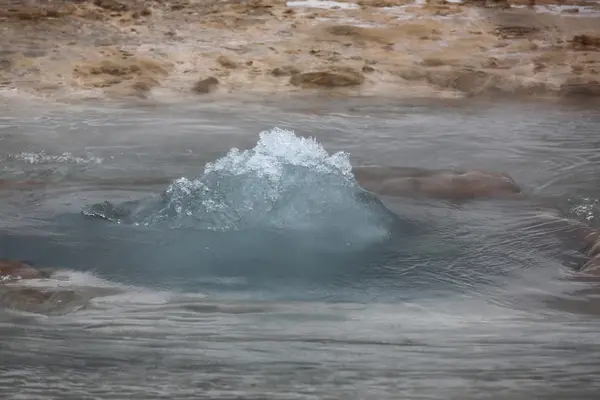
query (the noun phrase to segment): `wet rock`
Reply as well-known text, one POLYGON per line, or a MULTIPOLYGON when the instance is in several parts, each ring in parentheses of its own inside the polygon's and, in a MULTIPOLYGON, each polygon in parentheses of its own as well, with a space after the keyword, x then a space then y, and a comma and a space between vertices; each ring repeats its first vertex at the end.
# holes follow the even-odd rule
POLYGON ((562 13, 571 14, 577 14, 581 11, 577 8, 567 8, 569 9, 564 9, 561 11, 562 13))
POLYGON ((519 185, 508 175, 501 173, 481 171, 443 170, 427 170, 414 168, 373 166, 353 167, 353 172, 357 181, 362 187, 379 195, 397 197, 422 197, 455 201, 466 201, 480 198, 499 197, 513 197, 521 192, 519 185))
POLYGON ((366 65, 361 68, 362 72, 367 73, 371 73, 375 71, 375 70, 372 66, 366 65))
POLYGON ((395 7, 404 5, 411 4, 411 1, 407 0, 360 0, 356 3, 363 7, 375 7, 379 8, 386 7, 395 7))
MULTIPOLYGON (((154 86, 164 77, 168 74, 168 65, 162 63, 152 59, 137 57, 127 53, 123 52, 110 57, 110 55, 104 59, 94 62, 77 65, 73 71, 74 76, 80 80, 84 87, 88 87, 105 88, 125 83, 132 80, 143 81, 145 86, 154 86)), ((130 84, 126 88, 137 90, 142 86, 136 88, 130 84)))
POLYGON ((0 6, 0 19, 27 21, 38 21, 57 18, 72 14, 75 8, 70 4, 59 4, 37 5, 16 5, 13 7, 0 6))
POLYGON ((459 68, 448 67, 446 68, 439 68, 431 70, 419 69, 414 68, 403 71, 399 74, 403 79, 410 80, 423 80, 429 83, 445 89, 450 89, 459 91, 469 95, 474 95, 492 91, 499 91, 500 82, 500 76, 490 72, 469 68, 459 68))
POLYGON ((478 6, 476 7, 496 8, 500 8, 505 9, 510 8, 510 5, 507 0, 465 0, 464 3, 469 5, 478 6))
POLYGON ((0 179, 0 191, 4 190, 8 190, 27 189, 38 187, 43 185, 44 183, 40 181, 30 180, 19 181, 3 179, 0 179))
POLYGON ((149 78, 141 78, 134 81, 131 85, 132 93, 136 96, 142 98, 147 97, 151 90, 160 83, 155 79, 149 78))
POLYGON ((129 6, 127 4, 114 0, 94 0, 93 4, 98 7, 102 8, 106 10, 117 12, 121 12, 129 10, 129 6))
POLYGON ((446 65, 448 64, 448 62, 439 58, 433 57, 424 57, 419 63, 419 65, 426 67, 436 67, 446 65))
POLYGON ((471 69, 459 69, 461 70, 456 70, 443 80, 444 83, 440 86, 445 86, 451 88, 467 93, 475 93, 485 91, 491 88, 495 88, 496 75, 484 71, 471 69))
POLYGON ((0 307, 4 308, 33 313, 49 315, 59 315, 74 311, 83 307, 88 302, 74 290, 57 290, 29 287, 6 285, 0 288, 0 307))
POLYGON ((277 67, 271 70, 271 75, 276 77, 280 77, 294 75, 300 72, 298 69, 292 66, 286 66, 282 67, 277 67))
POLYGON ((358 86, 364 82, 365 78, 360 72, 348 69, 349 70, 336 70, 299 73, 291 77, 290 82, 292 85, 306 87, 322 87, 326 88, 358 86))
POLYGON ((217 58, 217 63, 226 68, 231 69, 236 69, 239 65, 234 61, 228 57, 224 55, 222 55, 217 58))
POLYGON ((577 35, 572 38, 571 43, 572 47, 577 50, 600 50, 600 37, 596 36, 587 35, 586 33, 581 35, 577 35))
POLYGON ((173 3, 172 5, 171 3, 170 9, 173 11, 181 10, 185 8, 188 5, 185 3, 173 3))
POLYGON ((198 81, 193 85, 192 90, 197 93, 202 94, 210 93, 211 92, 216 89, 219 83, 218 79, 214 77, 210 76, 212 77, 205 78, 198 81))
POLYGON ((494 32, 496 35, 503 39, 518 39, 527 38, 531 37, 540 32, 540 28, 533 26, 502 26, 495 29, 494 32))
POLYGON ((563 84, 562 84, 560 89, 560 93, 563 97, 574 98, 600 98, 600 81, 593 79, 587 79, 583 77, 576 77, 568 80, 563 84))
POLYGON ((132 74, 137 72, 141 69, 138 65, 122 63, 118 63, 114 61, 110 60, 105 60, 96 65, 90 67, 89 72, 90 74, 95 75, 104 74, 116 76, 122 76, 132 74))
POLYGON ((581 270, 581 272, 594 275, 600 275, 600 255, 593 256, 590 260, 585 263, 581 270))
POLYGON ((593 275, 600 275, 600 231, 584 222, 579 220, 564 216, 558 209, 554 209, 555 204, 553 202, 543 208, 543 212, 539 213, 536 218, 536 223, 540 226, 547 232, 553 232, 563 241, 567 248, 576 250, 587 259, 582 264, 580 258, 571 265, 578 272, 593 275))
POLYGON ((485 2, 485 6, 489 8, 510 9, 508 8, 512 8, 507 0, 486 0, 485 2))
POLYGON ((316 34, 321 36, 325 35, 329 35, 335 38, 354 40, 352 41, 357 44, 377 43, 387 45, 391 45, 395 42, 396 38, 402 36, 405 30, 404 28, 402 30, 389 27, 363 27, 351 25, 326 25, 321 29, 317 29, 316 34))
POLYGON ((13 65, 14 64, 12 60, 8 58, 0 58, 0 71, 9 71, 12 69, 13 65))
POLYGON ((435 16, 447 16, 451 15, 456 14, 462 11, 461 8, 454 5, 447 5, 449 4, 444 2, 434 3, 432 2, 431 4, 427 4, 424 8, 429 13, 435 16))
POLYGON ((490 57, 486 59, 481 63, 482 68, 495 69, 509 69, 515 65, 517 61, 504 59, 499 59, 495 57, 490 57))
POLYGON ((6 259, 0 259, 0 282, 7 282, 20 280, 49 278, 50 274, 49 272, 36 269, 29 264, 23 261, 6 259))

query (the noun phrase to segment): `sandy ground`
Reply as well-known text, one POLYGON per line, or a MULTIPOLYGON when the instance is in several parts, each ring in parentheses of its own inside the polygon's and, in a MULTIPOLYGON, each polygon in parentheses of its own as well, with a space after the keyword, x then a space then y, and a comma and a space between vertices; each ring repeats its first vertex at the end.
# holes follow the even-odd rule
POLYGON ((251 94, 324 92, 345 95, 446 98, 455 97, 504 95, 541 98, 600 98, 600 3, 568 0, 557 6, 541 0, 534 9, 527 9, 527 0, 513 0, 509 9, 476 7, 472 4, 439 2, 426 4, 405 0, 362 0, 358 2, 257 0, 237 1, 201 0, 95 0, 91 1, 35 0, 30 1, 0 0, 0 89, 50 98, 146 98, 189 95, 251 94))

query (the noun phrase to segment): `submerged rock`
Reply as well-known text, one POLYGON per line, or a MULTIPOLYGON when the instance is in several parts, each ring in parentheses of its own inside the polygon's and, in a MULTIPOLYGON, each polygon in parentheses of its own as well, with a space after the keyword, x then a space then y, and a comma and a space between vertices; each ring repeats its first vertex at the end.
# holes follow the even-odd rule
POLYGON ((14 180, 0 179, 0 190, 21 189, 25 189, 42 185, 43 183, 39 181, 32 180, 18 181, 14 180))
MULTIPOLYGON (((459 202, 485 198, 520 198, 521 188, 508 174, 484 171, 435 170, 401 167, 367 166, 353 167, 353 172, 358 183, 364 188, 379 195, 394 197, 418 197, 459 202)), ((566 217, 552 205, 546 205, 543 212, 539 213, 534 220, 536 224, 540 224, 546 232, 552 232, 560 237, 571 249, 575 248, 587 260, 575 267, 577 272, 596 276, 600 276, 600 230, 586 223, 570 217, 566 217)))
POLYGON ((57 315, 69 313, 85 307, 92 298, 100 297, 120 293, 120 289, 114 288, 75 287, 67 288, 53 284, 49 286, 30 286, 28 281, 43 279, 53 280, 59 278, 54 271, 38 269, 26 261, 6 259, 0 259, 0 308, 9 309, 47 315, 57 315))
POLYGON ((0 259, 0 282, 7 282, 26 279, 42 279, 49 278, 50 274, 49 272, 36 269, 26 262, 17 260, 4 259, 0 259))
POLYGON ((86 304, 86 300, 75 291, 62 289, 60 290, 6 285, 0 288, 0 307, 21 311, 48 315, 65 314, 81 308, 86 304))
POLYGON ((359 184, 366 189, 380 195, 396 197, 424 197, 456 201, 466 201, 479 198, 515 196, 521 192, 519 185, 508 175, 501 173, 478 171, 440 170, 429 170, 414 168, 373 166, 353 167, 353 172, 359 184))

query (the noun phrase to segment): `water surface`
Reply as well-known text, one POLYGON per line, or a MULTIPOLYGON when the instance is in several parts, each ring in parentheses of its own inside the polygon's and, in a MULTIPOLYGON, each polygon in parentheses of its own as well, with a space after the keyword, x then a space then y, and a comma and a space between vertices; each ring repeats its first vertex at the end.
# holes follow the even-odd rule
POLYGON ((44 316, 14 311, 0 312, 0 392, 6 398, 136 398, 143 399, 254 398, 467 399, 594 398, 597 387, 600 324, 595 313, 594 283, 570 279, 571 266, 583 261, 567 238, 539 223, 539 207, 559 207, 565 215, 595 223, 600 113, 571 106, 471 103, 391 104, 383 101, 314 99, 277 102, 133 107, 89 105, 42 107, 38 105, 3 104, 0 122, 0 178, 44 179, 44 187, 0 197, 0 256, 30 260, 37 265, 62 269, 59 280, 35 285, 59 285, 92 298, 87 306, 67 314, 44 316), (461 204, 422 200, 379 198, 357 186, 349 165, 373 164, 435 168, 478 168, 509 173, 524 188, 525 200, 487 200, 461 204))

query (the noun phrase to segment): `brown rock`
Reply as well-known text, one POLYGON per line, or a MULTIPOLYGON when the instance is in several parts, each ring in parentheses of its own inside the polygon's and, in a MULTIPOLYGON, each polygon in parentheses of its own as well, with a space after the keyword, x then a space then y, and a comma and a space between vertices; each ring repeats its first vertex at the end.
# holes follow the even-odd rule
POLYGON ((292 66, 285 66, 283 67, 277 67, 272 70, 271 71, 271 75, 276 77, 280 77, 294 75, 300 72, 298 69, 292 66))
POLYGON ((120 83, 134 79, 158 83, 159 79, 167 75, 169 66, 149 58, 139 58, 127 53, 122 52, 118 54, 95 62, 77 65, 73 70, 75 77, 79 78, 84 86, 104 88, 120 84, 120 83))
POLYGON ((212 92, 218 86, 219 82, 217 78, 211 76, 211 77, 206 78, 198 81, 193 85, 192 90, 197 93, 202 94, 204 94, 212 92))
POLYGON ((418 64, 427 67, 434 67, 446 65, 448 62, 442 59, 434 57, 424 57, 418 64))
POLYGON ((502 26, 495 29, 494 32, 496 35, 503 39, 514 39, 527 38, 532 36, 540 32, 540 28, 531 26, 502 26))
POLYGON ((290 82, 292 85, 306 87, 325 87, 329 88, 338 87, 348 87, 361 85, 364 82, 365 78, 361 73, 353 70, 348 69, 346 70, 336 70, 301 73, 292 76, 290 82))
POLYGON ((17 189, 27 189, 43 185, 43 182, 31 180, 19 181, 0 179, 0 190, 17 189))
POLYGON ((155 79, 147 77, 143 77, 136 80, 130 85, 134 95, 138 97, 145 98, 152 89, 157 86, 159 82, 155 79))
POLYGON ((102 8, 106 10, 117 12, 121 12, 126 11, 130 8, 129 7, 128 5, 115 0, 94 0, 93 4, 98 7, 102 8))
POLYGON ((494 8, 507 9, 512 8, 507 0, 487 0, 485 6, 489 8, 494 8))
POLYGON ((578 77, 567 80, 562 86, 561 84, 560 93, 563 97, 580 98, 600 98, 600 84, 597 80, 591 79, 587 79, 583 77, 578 77))
POLYGON ((468 0, 463 3, 476 6, 490 8, 510 8, 510 5, 507 0, 468 0))
POLYGON ((440 68, 431 70, 427 69, 420 69, 414 68, 403 71, 399 74, 403 79, 410 80, 422 80, 442 88, 456 90, 471 95, 479 94, 492 91, 498 89, 500 77, 493 73, 470 68, 458 67, 460 68, 440 68))
POLYGON ((234 69, 238 67, 238 64, 225 55, 222 55, 217 58, 217 62, 222 66, 229 69, 234 69))
POLYGON ((0 58, 0 71, 10 71, 12 68, 14 63, 11 59, 7 58, 0 58))
POLYGON ((72 4, 59 4, 37 5, 28 6, 28 5, 15 5, 15 7, 7 7, 4 5, 0 6, 0 18, 12 20, 33 21, 38 21, 46 19, 53 19, 72 14, 75 8, 72 4))
POLYGON ((10 285, 6 285, 0 288, 0 307, 33 313, 49 315, 60 315, 68 313, 84 307, 89 299, 72 290, 56 290, 28 287, 23 287, 10 285))
POLYGON ((396 197, 422 197, 455 201, 466 201, 480 198, 497 197, 512 197, 517 195, 522 191, 510 176, 500 173, 481 171, 442 170, 429 170, 414 168, 375 166, 353 167, 353 172, 358 183, 364 188, 380 195, 396 197))
POLYGON ((393 7, 405 5, 412 3, 408 0, 360 0, 356 3, 363 7, 375 7, 379 8, 384 7, 393 7))
POLYGON ((495 75, 479 70, 463 69, 454 72, 449 78, 449 87, 467 93, 474 93, 486 90, 495 86, 493 82, 495 75))
POLYGON ((40 279, 47 278, 51 275, 47 272, 43 271, 34 268, 25 262, 16 260, 0 259, 0 282, 4 282, 25 279, 40 279))
POLYGON ((182 3, 175 3, 170 6, 170 7, 172 11, 175 11, 183 9, 186 7, 186 4, 182 3))
POLYGON ((586 33, 581 35, 577 35, 572 38, 571 43, 572 47, 577 50, 600 50, 600 37, 596 36, 587 35, 586 33))
POLYGON ((366 65, 364 66, 363 66, 361 70, 362 70, 362 72, 366 73, 370 73, 375 71, 375 70, 372 66, 366 65))
POLYGON ((508 69, 512 67, 516 62, 511 60, 501 59, 499 59, 495 57, 490 57, 482 61, 481 65, 483 68, 494 69, 508 69))
POLYGON ((600 275, 600 255, 596 255, 584 264, 581 270, 583 272, 594 275, 600 275))
POLYGON ((365 27, 361 27, 350 25, 329 25, 324 28, 325 33, 335 36, 346 37, 356 40, 381 43, 384 44, 393 44, 395 40, 393 36, 399 35, 397 31, 387 28, 365 27))

